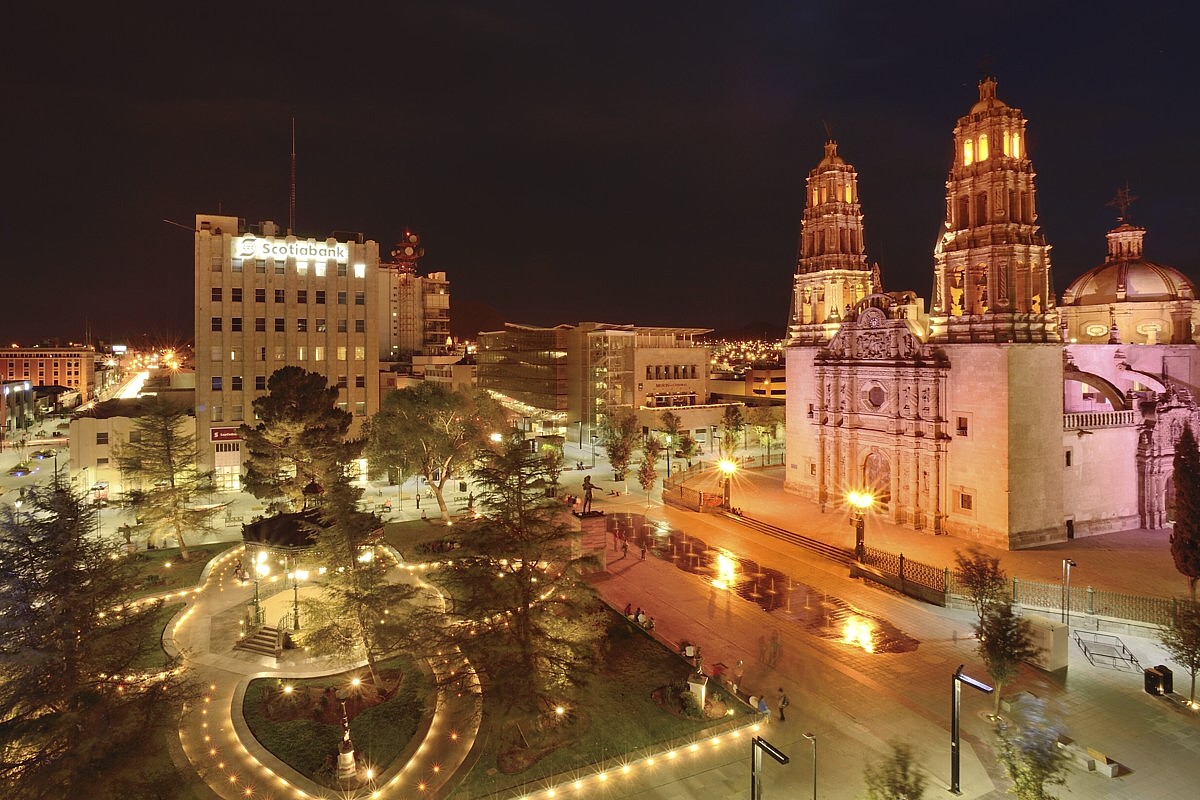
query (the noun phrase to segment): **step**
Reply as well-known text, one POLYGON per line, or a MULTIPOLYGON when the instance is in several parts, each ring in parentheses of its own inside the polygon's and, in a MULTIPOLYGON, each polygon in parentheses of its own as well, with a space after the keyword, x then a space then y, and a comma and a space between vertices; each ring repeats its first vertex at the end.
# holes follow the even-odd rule
POLYGON ((234 648, 271 656, 276 656, 277 629, 272 627, 261 627, 252 634, 240 640, 235 644, 234 648))

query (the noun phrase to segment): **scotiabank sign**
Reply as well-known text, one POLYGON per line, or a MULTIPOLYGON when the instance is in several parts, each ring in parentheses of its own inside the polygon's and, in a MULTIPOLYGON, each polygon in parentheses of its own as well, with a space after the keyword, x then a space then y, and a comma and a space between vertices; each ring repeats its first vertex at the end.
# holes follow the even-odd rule
POLYGON ((349 258, 349 244, 318 242, 314 240, 296 241, 277 240, 269 237, 262 238, 251 236, 233 238, 233 254, 235 258, 252 259, 281 259, 291 258, 302 260, 334 260, 338 263, 347 263, 349 258))
POLYGON ((216 427, 210 429, 210 442, 216 442, 237 440, 241 439, 238 427, 216 427))

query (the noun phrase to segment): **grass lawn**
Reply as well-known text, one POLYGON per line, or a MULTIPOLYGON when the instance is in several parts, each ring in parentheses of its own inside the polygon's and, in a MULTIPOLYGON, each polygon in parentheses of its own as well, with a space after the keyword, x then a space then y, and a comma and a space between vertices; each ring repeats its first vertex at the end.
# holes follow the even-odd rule
POLYGON ((724 697, 736 716, 709 720, 681 718, 661 708, 651 696, 656 690, 685 678, 691 669, 676 655, 614 615, 615 624, 611 627, 609 656, 603 669, 585 689, 578 706, 586 718, 576 739, 546 756, 521 773, 505 774, 496 769, 498 756, 506 740, 494 709, 485 696, 485 728, 488 732, 479 761, 450 797, 459 800, 503 792, 519 793, 529 784, 557 774, 586 767, 613 757, 696 736, 707 729, 724 726, 751 713, 742 703, 733 701, 710 681, 709 691, 724 697))
POLYGON ((149 648, 143 659, 134 664, 135 668, 145 670, 157 670, 167 665, 168 657, 166 652, 162 647, 162 637, 167 623, 187 604, 180 602, 174 603, 165 603, 153 616, 147 625, 146 632, 147 639, 152 639, 153 647, 149 648))
MULTIPOLYGON (((352 677, 369 680, 366 668, 329 676, 294 680, 270 678, 253 680, 248 687, 243 704, 243 714, 251 731, 260 744, 285 763, 316 782, 327 783, 342 734, 338 698, 326 688, 345 691, 352 677), (286 696, 281 690, 289 684, 294 690, 286 696)), ((428 703, 432 702, 432 679, 405 656, 382 662, 381 671, 403 672, 403 683, 386 701, 359 710, 349 701, 351 736, 359 759, 382 771, 406 748, 417 730, 428 703)))
POLYGON ((142 586, 129 594, 131 599, 192 588, 196 585, 204 568, 213 557, 226 549, 230 545, 208 545, 188 548, 189 561, 180 561, 178 548, 171 548, 139 551, 131 555, 139 569, 133 582, 142 586))

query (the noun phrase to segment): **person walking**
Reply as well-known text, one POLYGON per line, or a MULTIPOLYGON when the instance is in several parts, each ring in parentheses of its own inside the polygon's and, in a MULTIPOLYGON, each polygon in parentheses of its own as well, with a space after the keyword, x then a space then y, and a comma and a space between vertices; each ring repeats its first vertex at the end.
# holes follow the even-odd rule
POLYGON ((781 722, 786 721, 785 713, 787 708, 790 704, 790 700, 782 687, 779 687, 779 699, 778 704, 781 722))
POLYGON ((647 554, 647 547, 645 543, 646 542, 642 542, 640 550, 640 557, 642 561, 646 560, 647 554))
POLYGON ((622 538, 622 554, 621 558, 623 559, 627 556, 628 552, 628 543, 627 539, 622 538))

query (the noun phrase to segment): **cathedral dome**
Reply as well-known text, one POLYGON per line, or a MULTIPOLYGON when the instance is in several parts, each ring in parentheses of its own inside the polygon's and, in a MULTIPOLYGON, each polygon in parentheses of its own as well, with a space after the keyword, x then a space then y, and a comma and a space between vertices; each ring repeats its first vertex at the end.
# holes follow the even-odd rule
POLYGON ((1122 302, 1165 302, 1196 299, 1195 287, 1184 275, 1174 268, 1145 260, 1142 256, 1142 245, 1145 229, 1124 223, 1108 233, 1109 255, 1105 263, 1087 272, 1072 282, 1063 295, 1063 306, 1086 306, 1105 305, 1122 302))

